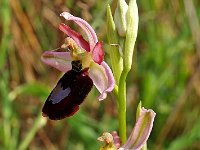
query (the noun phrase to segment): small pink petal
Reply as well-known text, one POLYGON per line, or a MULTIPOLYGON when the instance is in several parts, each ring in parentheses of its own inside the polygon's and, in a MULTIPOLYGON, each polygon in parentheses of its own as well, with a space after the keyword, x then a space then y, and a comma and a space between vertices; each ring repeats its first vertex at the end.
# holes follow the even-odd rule
POLYGON ((90 48, 88 42, 81 36, 83 35, 81 35, 75 31, 73 30, 68 26, 62 23, 59 25, 59 29, 62 31, 74 40, 78 45, 79 46, 83 48, 84 49, 89 52, 90 50, 90 48))
POLYGON ((114 89, 115 83, 114 77, 112 72, 110 68, 106 62, 105 64, 104 60, 101 64, 101 67, 102 65, 104 69, 107 77, 108 79, 108 85, 109 85, 107 89, 106 88, 106 92, 110 92, 114 89))
POLYGON ((59 15, 62 16, 67 20, 71 20, 78 24, 86 34, 88 38, 91 51, 92 50, 94 50, 92 49, 96 46, 95 45, 98 41, 97 36, 93 28, 84 20, 78 17, 76 17, 67 12, 64 12, 59 15))
POLYGON ((98 64, 93 62, 90 67, 89 74, 90 78, 92 79, 94 84, 98 90, 101 94, 98 98, 100 100, 102 100, 106 98, 107 96, 107 92, 111 92, 113 90, 115 82, 114 79, 112 72, 108 65, 103 61, 100 66, 99 64, 98 66, 98 64))
POLYGON ((66 72, 72 69, 71 64, 72 59, 70 53, 68 52, 59 52, 51 51, 47 51, 43 53, 41 57, 41 59, 44 63, 53 67, 57 69, 62 72, 66 72))
POLYGON ((129 137, 127 141, 119 150, 128 150, 126 149, 133 150, 140 150, 144 145, 147 141, 147 138, 148 140, 150 134, 153 127, 153 124, 156 113, 152 110, 148 110, 144 108, 143 107, 140 113, 139 117, 135 125, 135 126, 132 131, 130 136, 129 137))
POLYGON ((92 57, 95 62, 99 64, 101 64, 104 59, 104 51, 102 42, 97 42, 92 52, 92 57))

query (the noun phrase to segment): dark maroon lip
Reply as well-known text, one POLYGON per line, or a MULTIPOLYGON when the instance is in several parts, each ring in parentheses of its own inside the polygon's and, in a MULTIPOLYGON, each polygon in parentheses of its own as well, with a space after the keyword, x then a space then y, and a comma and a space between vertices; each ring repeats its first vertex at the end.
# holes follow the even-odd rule
POLYGON ((63 77, 59 80, 57 84, 48 97, 44 105, 42 110, 43 114, 43 116, 53 120, 60 120, 66 118, 64 117, 69 117, 74 115, 79 109, 79 105, 83 102, 86 97, 91 90, 93 85, 93 81, 92 80, 88 75, 88 69, 84 69, 79 72, 76 71, 72 69, 63 75, 63 77))

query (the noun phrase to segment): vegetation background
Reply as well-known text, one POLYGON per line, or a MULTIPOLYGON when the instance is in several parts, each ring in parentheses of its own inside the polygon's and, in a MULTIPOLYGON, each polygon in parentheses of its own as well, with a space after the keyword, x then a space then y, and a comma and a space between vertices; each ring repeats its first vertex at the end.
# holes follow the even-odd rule
MULTIPOLYGON (((81 17, 90 22, 96 31, 100 40, 104 41, 106 53, 110 49, 107 49, 106 28, 106 8, 107 4, 111 4, 113 11, 116 5, 116 1, 106 0, 101 1, 91 0, 37 0, 33 1, 21 0, 0 0, 0 107, 0 150, 22 150, 27 149, 34 150, 43 149, 54 150, 58 149, 91 150, 98 149, 100 144, 96 140, 103 131, 110 131, 117 130, 118 125, 117 116, 116 101, 114 95, 110 94, 107 99, 102 102, 98 102, 97 97, 98 91, 94 88, 82 105, 79 113, 71 118, 60 121, 53 121, 47 120, 41 116, 41 108, 48 95, 57 82, 61 75, 59 71, 47 66, 41 62, 40 57, 43 51, 53 49, 58 47, 63 43, 65 36, 62 32, 58 30, 58 24, 65 21, 58 15, 64 11, 68 11, 76 16, 81 17)), ((196 150, 200 149, 200 60, 200 0, 137 0, 140 18, 138 36, 134 56, 134 64, 127 80, 128 93, 127 112, 128 135, 134 124, 135 110, 138 103, 141 99, 144 107, 153 109, 157 114, 152 132, 148 142, 149 149, 156 150, 196 150)), ((77 30, 79 30, 74 24, 70 24, 77 30)), ((107 55, 105 59, 109 62, 107 55)))

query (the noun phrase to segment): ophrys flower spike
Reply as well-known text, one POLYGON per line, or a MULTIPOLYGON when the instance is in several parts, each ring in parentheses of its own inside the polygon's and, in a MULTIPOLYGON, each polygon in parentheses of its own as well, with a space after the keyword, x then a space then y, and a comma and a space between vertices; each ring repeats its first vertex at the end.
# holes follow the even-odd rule
POLYGON ((76 17, 67 12, 60 13, 66 20, 70 20, 76 23, 85 33, 87 35, 88 41, 83 38, 82 35, 72 29, 68 26, 62 23, 59 25, 59 29, 65 33, 68 37, 66 38, 64 44, 60 47, 65 51, 47 51, 42 54, 42 61, 47 64, 65 73, 63 77, 59 81, 47 99, 44 105, 43 110, 43 114, 51 119, 55 120, 62 119, 65 117, 71 116, 78 111, 80 105, 88 94, 92 88, 93 83, 101 94, 97 99, 102 100, 107 97, 107 92, 111 92, 113 90, 115 83, 114 78, 112 72, 110 68, 104 61, 104 54, 103 43, 98 41, 97 36, 95 32, 91 26, 84 20, 78 17, 76 17))

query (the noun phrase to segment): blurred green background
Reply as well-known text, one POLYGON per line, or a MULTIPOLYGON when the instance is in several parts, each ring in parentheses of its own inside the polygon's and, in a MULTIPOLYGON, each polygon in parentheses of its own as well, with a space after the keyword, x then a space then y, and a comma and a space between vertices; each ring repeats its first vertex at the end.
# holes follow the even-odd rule
MULTIPOLYGON (((79 113, 71 118, 60 121, 53 121, 47 120, 41 116, 41 112, 42 106, 48 95, 57 82, 61 75, 60 72, 41 63, 40 56, 43 51, 53 49, 58 47, 63 43, 65 36, 62 32, 58 30, 58 24, 65 21, 58 15, 63 11, 68 11, 74 15, 84 18, 93 26, 97 33, 100 41, 104 41, 106 51, 110 51, 107 49, 106 28, 106 5, 110 4, 114 11, 116 1, 106 0, 102 1, 88 0, 37 0, 33 1, 21 0, 1 0, 0 3, 0 112, 0 150, 22 150, 27 149, 34 150, 43 149, 54 150, 58 149, 81 150, 85 149, 90 150, 98 149, 100 144, 96 140, 103 131, 112 131, 118 129, 116 100, 113 94, 108 95, 108 99, 98 103, 97 97, 98 91, 94 88, 82 105, 79 113)), ((139 25, 139 31, 133 60, 134 64, 127 80, 127 115, 128 135, 134 124, 136 106, 141 99, 144 108, 151 108, 157 113, 152 133, 148 141, 148 149, 153 150, 200 150, 200 55, 200 0, 137 0, 139 11, 140 20, 139 25)), ((81 30, 72 24, 71 24, 76 30, 81 30)), ((106 59, 109 63, 108 55, 106 55, 106 59)))

